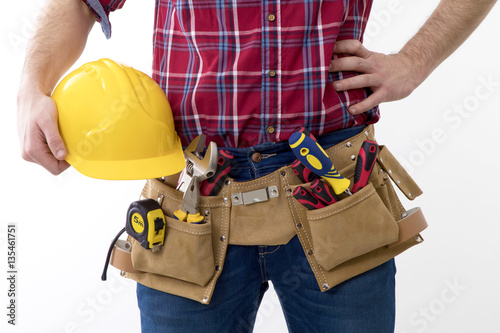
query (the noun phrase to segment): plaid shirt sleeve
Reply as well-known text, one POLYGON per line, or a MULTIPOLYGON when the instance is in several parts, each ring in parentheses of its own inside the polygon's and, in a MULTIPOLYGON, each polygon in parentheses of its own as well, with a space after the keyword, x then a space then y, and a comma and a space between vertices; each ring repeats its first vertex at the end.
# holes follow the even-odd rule
POLYGON ((126 0, 83 0, 87 5, 91 9, 95 16, 97 21, 101 24, 102 29, 107 39, 111 38, 111 25, 109 19, 109 13, 118 9, 122 8, 126 0))

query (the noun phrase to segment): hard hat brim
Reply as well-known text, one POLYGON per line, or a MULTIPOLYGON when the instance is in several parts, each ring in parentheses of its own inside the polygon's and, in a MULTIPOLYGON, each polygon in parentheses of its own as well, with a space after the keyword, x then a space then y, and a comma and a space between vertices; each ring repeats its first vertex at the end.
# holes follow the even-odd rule
POLYGON ((178 145, 171 153, 156 157, 141 159, 114 161, 107 160, 101 161, 80 159, 78 160, 72 156, 68 156, 67 162, 83 175, 96 179, 109 180, 136 180, 158 178, 175 174, 181 172, 185 166, 185 159, 182 147, 179 140, 178 145))

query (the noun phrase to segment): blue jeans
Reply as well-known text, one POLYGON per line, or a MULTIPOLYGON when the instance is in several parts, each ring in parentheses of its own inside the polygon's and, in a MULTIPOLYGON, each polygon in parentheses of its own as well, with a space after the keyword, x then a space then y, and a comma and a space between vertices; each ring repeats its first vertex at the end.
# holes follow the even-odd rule
MULTIPOLYGON (((268 287, 268 281, 272 281, 282 307, 289 332, 383 333, 394 332, 395 310, 395 264, 392 260, 340 284, 325 292, 321 292, 298 239, 294 237, 288 244, 276 246, 245 246, 229 245, 223 270, 217 282, 212 299, 208 306, 192 300, 159 291, 137 284, 137 294, 141 317, 142 331, 147 333, 166 332, 180 333, 203 332, 227 332, 236 333, 252 331, 259 306, 268 287)), ((249 180, 263 176, 285 165, 291 164, 295 158, 286 143, 267 143, 243 149, 229 149, 235 157, 231 177, 239 181, 249 180), (252 154, 260 151, 262 160, 258 162, 252 161, 252 154)), ((318 139, 321 145, 326 148, 357 134, 363 128, 354 128, 329 134, 318 139)))

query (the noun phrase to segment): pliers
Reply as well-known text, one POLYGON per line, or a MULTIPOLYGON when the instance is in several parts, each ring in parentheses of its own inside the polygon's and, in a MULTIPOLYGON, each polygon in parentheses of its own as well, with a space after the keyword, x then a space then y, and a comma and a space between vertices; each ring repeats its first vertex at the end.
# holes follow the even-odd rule
POLYGON ((198 210, 198 206, 200 194, 199 180, 197 176, 193 176, 191 180, 184 193, 183 199, 183 203, 180 209, 174 212, 174 217, 179 220, 182 221, 195 224, 199 224, 204 223, 204 216, 201 215, 198 210))

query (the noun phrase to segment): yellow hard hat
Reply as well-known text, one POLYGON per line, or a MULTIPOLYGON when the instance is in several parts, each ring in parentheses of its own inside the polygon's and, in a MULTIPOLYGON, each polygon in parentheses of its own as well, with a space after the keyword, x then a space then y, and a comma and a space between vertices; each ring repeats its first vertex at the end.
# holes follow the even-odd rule
POLYGON ((66 76, 57 86, 52 95, 58 109, 60 133, 67 149, 67 161, 82 174, 93 178, 115 180, 158 178, 180 172, 185 167, 185 160, 180 140, 175 130, 171 109, 163 90, 146 74, 108 59, 102 59, 84 65, 66 76))

